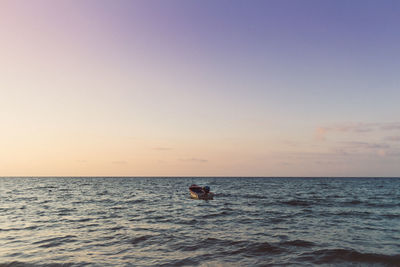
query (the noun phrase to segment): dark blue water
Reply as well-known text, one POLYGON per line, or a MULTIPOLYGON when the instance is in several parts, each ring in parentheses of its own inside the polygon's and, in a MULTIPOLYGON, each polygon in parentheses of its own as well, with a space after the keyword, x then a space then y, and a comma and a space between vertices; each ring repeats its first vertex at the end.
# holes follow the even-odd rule
POLYGON ((0 266, 183 266, 265 266, 274 265, 311 266, 315 265, 340 266, 400 266, 400 179, 396 178, 0 178, 0 266), (207 201, 190 199, 188 188, 193 183, 210 186, 215 195, 214 200, 207 201))

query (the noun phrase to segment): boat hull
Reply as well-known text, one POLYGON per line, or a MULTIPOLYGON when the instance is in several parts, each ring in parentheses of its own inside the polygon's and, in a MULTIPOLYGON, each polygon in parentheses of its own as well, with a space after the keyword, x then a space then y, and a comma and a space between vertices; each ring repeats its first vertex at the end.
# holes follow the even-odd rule
POLYGON ((205 194, 199 194, 195 192, 191 191, 190 192, 191 198, 195 199, 212 200, 214 196, 214 194, 210 192, 211 193, 205 194))

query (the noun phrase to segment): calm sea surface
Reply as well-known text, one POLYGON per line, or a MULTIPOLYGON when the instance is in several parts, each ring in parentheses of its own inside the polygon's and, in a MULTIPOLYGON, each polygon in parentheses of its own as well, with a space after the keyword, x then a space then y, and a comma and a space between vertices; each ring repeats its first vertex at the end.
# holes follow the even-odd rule
POLYGON ((0 266, 192 266, 300 266, 324 265, 329 266, 400 266, 400 178, 395 178, 0 178, 0 266), (210 186, 215 195, 214 200, 207 201, 190 199, 188 188, 193 183, 210 186))

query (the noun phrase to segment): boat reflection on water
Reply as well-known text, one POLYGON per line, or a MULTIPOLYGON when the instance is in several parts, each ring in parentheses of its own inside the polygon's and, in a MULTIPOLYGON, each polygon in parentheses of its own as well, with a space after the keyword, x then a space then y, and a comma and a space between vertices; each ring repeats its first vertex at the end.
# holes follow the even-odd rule
POLYGON ((190 195, 191 193, 191 198, 196 199, 200 199, 209 200, 213 199, 214 195, 214 193, 210 192, 210 190, 209 186, 202 187, 195 184, 193 184, 189 187, 190 195))

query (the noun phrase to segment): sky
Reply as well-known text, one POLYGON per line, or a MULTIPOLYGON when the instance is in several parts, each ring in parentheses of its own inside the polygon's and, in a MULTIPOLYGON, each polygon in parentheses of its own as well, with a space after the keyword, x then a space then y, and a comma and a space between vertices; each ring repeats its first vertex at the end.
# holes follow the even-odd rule
POLYGON ((400 1, 338 0, 333 1, 295 0, 238 1, 234 0, 113 0, 0 0, 0 176, 400 176, 400 1))

